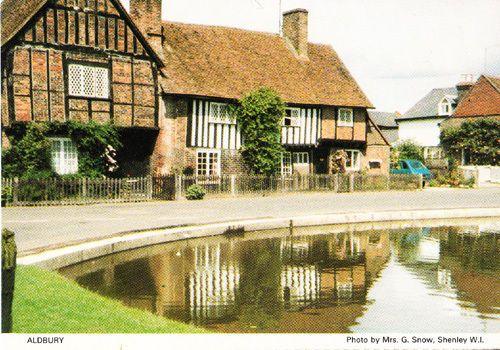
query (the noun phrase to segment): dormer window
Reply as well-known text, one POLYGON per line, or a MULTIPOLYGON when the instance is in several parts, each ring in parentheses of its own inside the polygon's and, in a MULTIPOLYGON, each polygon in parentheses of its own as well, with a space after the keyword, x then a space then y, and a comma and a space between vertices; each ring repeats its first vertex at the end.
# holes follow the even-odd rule
POLYGON ((286 108, 285 111, 285 116, 283 120, 283 126, 290 126, 299 127, 300 125, 300 108, 286 108))
POLYGON ((449 116, 453 113, 455 105, 455 100, 456 96, 445 96, 441 101, 438 106, 438 112, 440 116, 449 116))

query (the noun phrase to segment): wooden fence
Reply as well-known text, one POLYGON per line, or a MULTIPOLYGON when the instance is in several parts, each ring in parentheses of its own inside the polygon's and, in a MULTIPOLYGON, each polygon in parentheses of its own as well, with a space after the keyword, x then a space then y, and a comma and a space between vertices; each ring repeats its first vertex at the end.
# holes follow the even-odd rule
POLYGON ((91 179, 85 178, 71 179, 59 178, 37 179, 20 179, 14 178, 2 179, 2 205, 13 206, 24 206, 86 204, 108 202, 134 202, 152 200, 152 177, 142 177, 140 178, 131 178, 115 179, 109 178, 91 179))
POLYGON ((203 188, 208 196, 233 196, 293 192, 313 192, 324 191, 341 193, 345 192, 368 191, 411 190, 422 188, 422 177, 418 175, 367 175, 354 173, 350 174, 324 175, 318 174, 289 176, 227 175, 215 177, 193 176, 175 176, 175 198, 185 197, 187 189, 191 186, 196 184, 203 188))
POLYGON ((172 175, 168 176, 113 179, 109 178, 95 179, 68 179, 64 178, 36 179, 2 179, 2 205, 11 206, 72 205, 97 203, 134 202, 154 200, 172 200, 184 198, 189 187, 193 185, 197 185, 203 188, 208 197, 254 195, 260 195, 276 193, 326 191, 339 193, 365 191, 414 190, 422 187, 422 176, 408 175, 371 175, 353 174, 321 175, 313 174, 301 176, 226 175, 215 177, 172 175))

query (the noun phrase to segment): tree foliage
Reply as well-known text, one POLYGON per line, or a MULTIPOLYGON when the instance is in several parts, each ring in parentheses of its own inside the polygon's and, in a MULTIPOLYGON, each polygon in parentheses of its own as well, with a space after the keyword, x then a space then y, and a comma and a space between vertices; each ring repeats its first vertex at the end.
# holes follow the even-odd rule
POLYGON ((410 140, 405 140, 392 149, 391 156, 391 165, 397 164, 398 161, 404 159, 414 159, 419 161, 424 162, 423 150, 421 146, 410 140))
POLYGON ((78 151, 78 175, 86 177, 97 177, 106 174, 107 168, 106 160, 103 156, 108 145, 118 149, 121 145, 118 130, 113 126, 108 124, 102 125, 94 122, 84 123, 71 121, 64 123, 41 123, 17 124, 12 127, 10 139, 11 147, 4 151, 2 159, 2 177, 41 178, 56 176, 51 166, 51 144, 50 137, 70 137, 76 146, 78 151))
POLYGON ((470 162, 475 165, 499 165, 500 143, 500 121, 492 119, 481 119, 477 120, 464 122, 458 127, 452 127, 443 129, 440 136, 441 144, 448 153, 456 157, 460 157, 462 151, 466 151, 470 157, 470 162))
POLYGON ((241 152, 244 162, 253 173, 269 175, 276 173, 279 169, 282 154, 284 150, 280 140, 281 134, 281 123, 284 116, 285 108, 285 104, 276 92, 268 88, 261 88, 250 93, 240 100, 238 106, 235 110, 237 121, 240 127, 244 143, 242 147, 241 152))

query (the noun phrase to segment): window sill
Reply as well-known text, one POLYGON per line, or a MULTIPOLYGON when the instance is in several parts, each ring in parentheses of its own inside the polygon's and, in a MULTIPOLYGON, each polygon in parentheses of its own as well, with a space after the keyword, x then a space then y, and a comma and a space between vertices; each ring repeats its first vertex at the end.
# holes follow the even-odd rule
POLYGON ((105 98, 97 97, 77 96, 78 95, 68 95, 68 98, 84 100, 104 101, 109 102, 111 101, 111 98, 109 97, 105 98))
POLYGON ((338 123, 337 126, 340 127, 354 127, 354 124, 348 124, 338 123))

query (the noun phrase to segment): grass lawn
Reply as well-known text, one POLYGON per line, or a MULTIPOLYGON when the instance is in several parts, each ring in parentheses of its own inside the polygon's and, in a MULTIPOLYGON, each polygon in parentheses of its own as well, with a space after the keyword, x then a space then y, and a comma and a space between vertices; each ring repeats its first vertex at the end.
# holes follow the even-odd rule
POLYGON ((18 333, 198 333, 207 331, 200 328, 156 316, 145 311, 129 308, 118 302, 104 297, 80 287, 76 282, 66 279, 57 273, 30 266, 18 266, 16 273, 16 278, 13 308, 13 332, 18 333))

